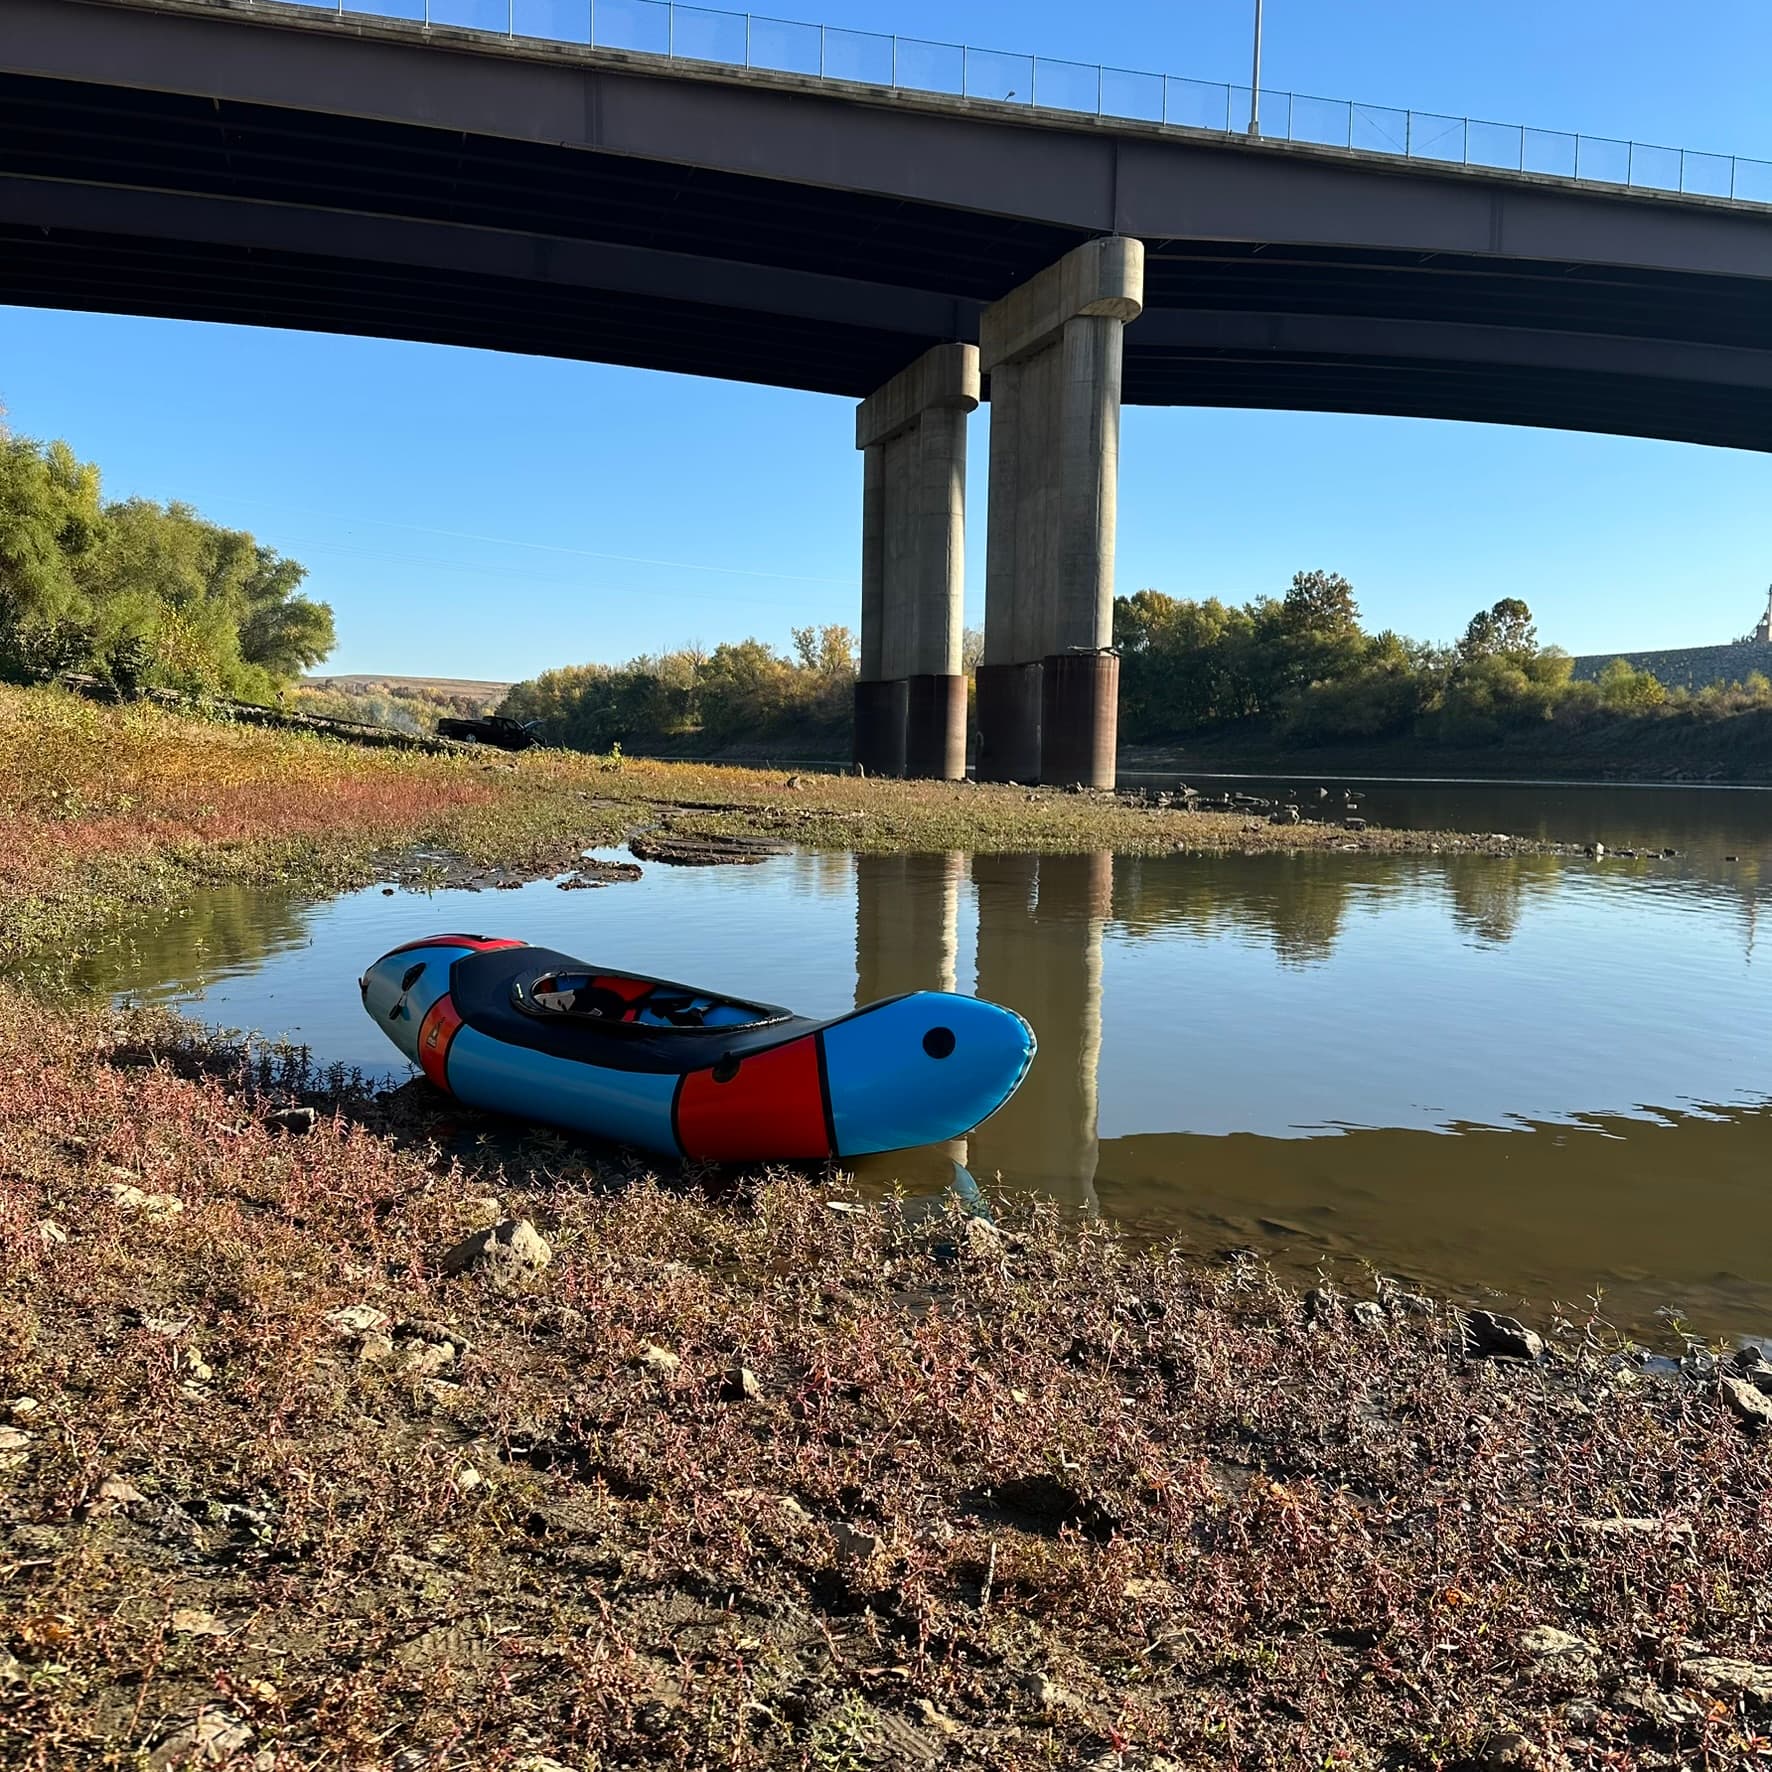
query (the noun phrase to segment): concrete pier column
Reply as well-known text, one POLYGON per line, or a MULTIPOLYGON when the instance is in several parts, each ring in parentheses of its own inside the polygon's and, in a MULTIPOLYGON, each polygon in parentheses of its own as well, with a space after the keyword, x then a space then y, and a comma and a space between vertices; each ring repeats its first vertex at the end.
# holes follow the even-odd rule
POLYGON ((965 774, 966 686, 962 672, 964 513, 967 417, 979 402, 978 349, 965 343, 936 346, 862 403, 857 412, 856 446, 864 452, 864 484, 861 654, 856 693, 855 758, 868 772, 958 780, 965 774))
POLYGON ((980 362, 991 381, 991 463, 988 522, 986 649, 979 680, 980 778, 1112 787, 1117 753, 1117 661, 1110 651, 1124 326, 1142 312, 1143 244, 1117 236, 1081 246, 986 310, 981 325, 980 362))

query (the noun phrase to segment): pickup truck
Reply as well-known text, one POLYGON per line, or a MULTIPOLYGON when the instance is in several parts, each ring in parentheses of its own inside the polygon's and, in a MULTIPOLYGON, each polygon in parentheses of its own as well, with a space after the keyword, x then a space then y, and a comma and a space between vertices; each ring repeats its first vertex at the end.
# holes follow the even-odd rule
POLYGON ((474 719, 445 717, 438 720, 436 731, 439 737, 492 745, 509 751, 520 751, 539 745, 542 741, 535 729, 536 723, 524 723, 503 715, 493 715, 484 718, 474 719))

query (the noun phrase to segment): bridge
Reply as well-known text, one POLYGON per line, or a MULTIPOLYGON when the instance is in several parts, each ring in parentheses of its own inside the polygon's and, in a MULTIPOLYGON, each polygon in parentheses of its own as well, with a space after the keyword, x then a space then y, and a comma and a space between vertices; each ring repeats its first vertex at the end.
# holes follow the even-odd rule
MULTIPOLYGON (((653 50, 597 44, 594 9, 579 44, 518 35, 518 0, 500 0, 500 33, 427 23, 432 0, 402 0, 418 21, 270 0, 8 0, 0 48, 0 302, 391 336, 713 375, 855 397, 865 486, 857 755, 871 770, 951 777, 964 771, 966 708, 959 660, 966 414, 992 402, 985 661, 978 680, 981 777, 1111 782, 1117 662, 1108 648, 1121 401, 1381 413, 1542 425, 1772 450, 1772 200, 1772 175, 1748 162, 1629 151, 1612 182, 1547 170, 1536 133, 1463 125, 1463 158, 1445 157, 1445 130, 1415 134, 1422 151, 1374 153, 1356 138, 1357 106, 1309 141, 1239 134, 1228 90, 1222 123, 1149 97, 1109 104, 1109 71, 1095 70, 1095 106, 1033 98, 1045 65, 1015 57, 948 92, 914 88, 857 61, 793 68, 742 64, 680 49, 676 7, 653 50)), ((724 15, 683 7, 684 32, 724 15)))

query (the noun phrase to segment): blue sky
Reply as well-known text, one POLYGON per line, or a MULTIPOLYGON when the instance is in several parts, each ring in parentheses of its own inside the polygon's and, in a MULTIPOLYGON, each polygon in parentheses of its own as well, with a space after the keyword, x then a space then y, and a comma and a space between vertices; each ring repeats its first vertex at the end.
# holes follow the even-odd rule
MULTIPOLYGON (((328 668, 507 679, 556 664, 756 634, 784 645, 791 624, 856 620, 860 482, 849 401, 651 373, 395 343, 0 308, 0 397, 16 430, 65 437, 104 468, 108 493, 183 498, 308 563, 313 592, 334 604, 342 643, 328 668)), ((1748 628, 1772 578, 1772 456, 1568 433, 1331 415, 1128 409, 1123 427, 1118 588, 1241 598, 1282 589, 1295 568, 1324 565, 1352 578, 1369 622, 1441 639, 1500 595, 1524 595, 1547 636, 1577 651, 1718 642, 1748 628)), ((1634 1, 1267 0, 1263 86, 1772 158, 1772 6, 1753 0, 1678 7, 1634 1)), ((1000 0, 810 0, 782 11, 839 24, 1237 82, 1247 81, 1251 0, 1198 0, 1112 9, 1000 0)), ((982 619, 985 414, 971 428, 968 619, 982 619)))

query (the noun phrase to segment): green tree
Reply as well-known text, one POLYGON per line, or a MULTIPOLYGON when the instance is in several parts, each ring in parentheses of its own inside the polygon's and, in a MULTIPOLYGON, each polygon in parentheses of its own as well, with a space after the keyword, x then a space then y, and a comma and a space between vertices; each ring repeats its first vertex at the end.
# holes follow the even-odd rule
POLYGON ((1603 669, 1598 680, 1602 705, 1613 712, 1642 713, 1659 707, 1669 699, 1667 689, 1651 672, 1634 668, 1627 659, 1620 657, 1613 660, 1603 669))
POLYGON ((1540 648, 1531 610, 1525 602, 1509 596, 1498 601, 1488 610, 1479 612, 1472 617, 1457 648, 1460 657, 1467 661, 1493 656, 1522 657, 1536 654, 1540 648))

